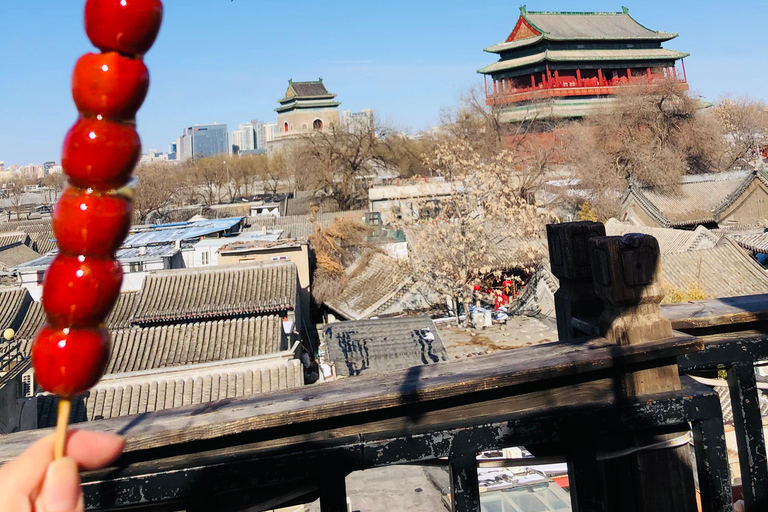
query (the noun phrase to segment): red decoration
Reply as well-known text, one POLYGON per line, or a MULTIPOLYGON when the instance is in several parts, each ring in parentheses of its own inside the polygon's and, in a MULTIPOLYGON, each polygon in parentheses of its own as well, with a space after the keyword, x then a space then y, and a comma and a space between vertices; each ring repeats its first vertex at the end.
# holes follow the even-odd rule
POLYGON ((163 7, 160 0, 88 0, 85 9, 85 30, 92 44, 104 52, 115 51, 131 56, 141 56, 147 52, 154 42, 159 31, 162 19, 163 7))
POLYGON ((53 213, 53 228, 57 235, 57 242, 60 250, 65 253, 106 258, 112 258, 122 243, 130 227, 131 215, 131 205, 129 200, 122 196, 114 194, 108 194, 69 187, 62 194, 53 213))
POLYGON ((62 166, 70 179, 70 183, 81 188, 91 188, 104 191, 120 188, 128 182, 130 176, 141 155, 141 142, 134 126, 130 124, 92 118, 80 118, 70 130, 65 139, 62 157, 62 166))
POLYGON ((42 303, 47 313, 49 324, 58 327, 80 327, 97 326, 105 320, 117 298, 122 281, 122 268, 117 260, 59 254, 51 264, 46 273, 43 288, 42 303))
POLYGON ((82 56, 76 64, 72 80, 72 92, 74 101, 81 114, 95 117, 99 115, 109 119, 133 119, 144 100, 149 87, 149 73, 144 63, 140 60, 127 57, 115 52, 98 54, 90 53, 82 56))
POLYGON ((39 333, 32 347, 32 357, 35 369, 35 379, 44 389, 64 397, 71 397, 87 390, 98 382, 106 368, 110 354, 110 340, 108 331, 104 327, 83 329, 65 328, 55 328, 45 324, 39 333))
POLYGON ((106 368, 110 353, 109 332, 101 326, 117 299, 122 281, 122 268, 115 255, 131 223, 131 200, 118 192, 130 179, 130 174, 140 158, 141 146, 134 119, 147 93, 148 72, 141 58, 155 40, 162 20, 162 3, 158 0, 87 0, 85 8, 85 28, 90 41, 105 53, 84 55, 76 63, 72 81, 72 94, 81 116, 65 137, 62 164, 72 186, 62 194, 53 215, 53 227, 60 251, 49 267, 44 279, 42 301, 48 320, 32 346, 32 359, 37 381, 43 388, 61 396, 55 450, 56 458, 63 456, 67 422, 73 396, 85 392, 98 381, 106 368))

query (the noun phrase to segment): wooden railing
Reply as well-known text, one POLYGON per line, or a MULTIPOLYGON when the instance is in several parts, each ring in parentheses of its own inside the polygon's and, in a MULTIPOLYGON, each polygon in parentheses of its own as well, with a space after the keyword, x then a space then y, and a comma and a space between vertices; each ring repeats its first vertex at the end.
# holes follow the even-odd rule
MULTIPOLYGON (((559 342, 366 377, 354 378, 288 391, 87 423, 82 428, 123 433, 127 439, 126 452, 114 467, 83 475, 88 510, 262 510, 320 499, 322 512, 346 512, 345 476, 353 471, 403 463, 431 463, 445 457, 450 468, 452 508, 459 512, 481 511, 476 454, 481 451, 523 445, 537 457, 561 457, 568 461, 572 504, 576 511, 673 512, 697 510, 693 473, 697 472, 702 511, 733 511, 730 474, 718 394, 679 372, 723 367, 729 374, 739 448, 747 511, 766 510, 766 460, 752 363, 766 357, 763 296, 662 307, 658 245, 650 235, 608 237, 599 223, 568 223, 549 227, 551 265, 562 286, 556 294, 559 342), (695 464, 688 446, 669 442, 692 430, 695 464)), ((44 430, 0 436, 0 462, 7 461, 48 432, 44 430)))
MULTIPOLYGON (((494 92, 492 83, 488 85, 486 92, 486 104, 490 106, 552 98, 594 96, 604 96, 617 94, 620 90, 625 90, 629 87, 647 87, 650 82, 644 79, 629 81, 625 78, 621 80, 609 80, 587 79, 542 83, 535 87, 511 88, 498 86, 494 92)), ((687 90, 689 84, 683 79, 679 79, 680 86, 687 90)), ((650 81, 651 85, 659 79, 650 81)))

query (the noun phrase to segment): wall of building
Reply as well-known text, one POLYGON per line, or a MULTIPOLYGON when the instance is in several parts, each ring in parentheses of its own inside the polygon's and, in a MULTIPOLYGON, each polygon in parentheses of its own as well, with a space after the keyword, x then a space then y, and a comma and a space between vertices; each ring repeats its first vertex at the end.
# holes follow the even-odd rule
POLYGON ((0 389, 0 434, 8 434, 24 430, 31 430, 37 428, 37 399, 33 397, 27 398, 22 395, 23 384, 22 382, 24 375, 32 374, 31 368, 29 371, 18 375, 4 384, 0 389))
POLYGON ((624 206, 620 220, 624 222, 629 222, 641 225, 655 227, 663 227, 650 216, 643 208, 638 205, 634 199, 630 199, 630 201, 624 206))
POLYGON ((292 262, 296 265, 298 274, 300 302, 304 313, 310 311, 310 307, 311 295, 310 291, 311 283, 311 274, 309 248, 305 243, 295 247, 259 250, 248 253, 243 253, 223 255, 219 255, 217 262, 221 265, 266 261, 286 260, 292 262))
POLYGON ((339 124, 340 120, 338 108, 320 108, 318 109, 300 109, 278 114, 277 132, 277 138, 289 137, 311 132, 313 129, 313 122, 317 119, 322 120, 324 128, 328 128, 332 124, 339 124), (285 123, 288 123, 289 131, 285 131, 285 123))
POLYGON ((764 186, 756 179, 735 203, 725 211, 723 215, 718 221, 719 227, 726 227, 730 225, 754 225, 768 218, 768 192, 764 186))

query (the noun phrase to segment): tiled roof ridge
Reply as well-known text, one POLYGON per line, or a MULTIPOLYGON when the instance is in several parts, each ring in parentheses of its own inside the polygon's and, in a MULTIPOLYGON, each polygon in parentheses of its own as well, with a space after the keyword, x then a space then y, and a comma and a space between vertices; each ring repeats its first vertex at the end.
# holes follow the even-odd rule
POLYGON ((720 205, 713 209, 713 214, 716 219, 721 214, 737 200, 755 180, 759 180, 764 186, 768 187, 768 176, 766 176, 765 171, 759 170, 755 170, 748 175, 739 186, 724 199, 720 205))
POLYGON ((663 227, 669 227, 671 223, 669 218, 644 194, 643 189, 636 181, 630 180, 626 191, 621 200, 621 204, 624 204, 630 197, 634 197, 642 207, 643 206, 647 213, 663 227))
POLYGON ((238 263, 223 265, 213 265, 202 267, 195 267, 176 269, 167 269, 151 271, 147 277, 156 276, 177 275, 175 276, 185 275, 221 273, 242 271, 243 269, 262 268, 285 266, 296 266, 291 260, 279 260, 277 261, 250 261, 246 263, 238 263))

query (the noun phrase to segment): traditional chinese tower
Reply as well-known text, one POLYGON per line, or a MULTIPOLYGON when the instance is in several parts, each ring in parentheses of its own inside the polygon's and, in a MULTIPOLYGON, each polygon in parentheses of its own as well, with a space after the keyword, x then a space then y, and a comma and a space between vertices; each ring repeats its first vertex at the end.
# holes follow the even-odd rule
POLYGON ((298 82, 290 80, 285 96, 279 100, 280 106, 275 110, 278 114, 278 138, 291 137, 312 131, 323 130, 331 125, 339 123, 339 115, 338 108, 341 103, 335 101, 336 95, 328 92, 321 77, 318 81, 298 82))
POLYGON ((486 78, 486 103, 499 111, 501 121, 516 122, 558 118, 579 118, 597 106, 610 100, 621 87, 648 86, 666 77, 675 77, 684 89, 688 88, 683 60, 689 54, 663 48, 661 44, 676 37, 675 33, 653 31, 641 25, 630 16, 626 7, 620 12, 528 12, 525 6, 520 8, 521 14, 512 32, 505 41, 486 48, 486 52, 498 54, 501 60, 479 70, 486 78), (676 68, 678 60, 682 65, 681 71, 676 68))

